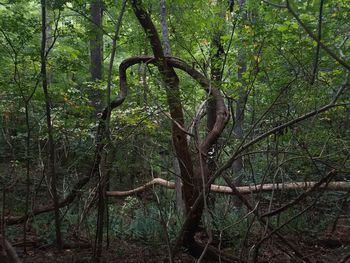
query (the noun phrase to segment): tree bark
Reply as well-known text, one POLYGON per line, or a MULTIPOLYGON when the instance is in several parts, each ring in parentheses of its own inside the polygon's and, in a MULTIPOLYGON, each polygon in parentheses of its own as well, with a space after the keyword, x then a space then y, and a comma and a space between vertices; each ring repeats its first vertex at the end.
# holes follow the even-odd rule
POLYGON ((171 56, 171 50, 169 38, 167 19, 166 0, 160 0, 160 5, 161 23, 162 35, 163 39, 164 49, 164 55, 167 56, 171 56))

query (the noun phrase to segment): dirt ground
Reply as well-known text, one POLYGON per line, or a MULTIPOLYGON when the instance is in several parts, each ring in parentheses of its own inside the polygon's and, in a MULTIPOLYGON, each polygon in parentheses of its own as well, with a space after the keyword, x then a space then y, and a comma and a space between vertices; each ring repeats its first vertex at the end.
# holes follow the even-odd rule
MULTIPOLYGON (((303 240, 300 236, 288 238, 295 245, 297 249, 313 263, 333 263, 343 262, 350 263, 350 232, 343 231, 325 235, 315 240, 303 240)), ((100 262, 107 263, 117 262, 134 263, 148 263, 169 262, 169 259, 166 246, 155 247, 151 247, 135 242, 120 240, 115 240, 110 243, 110 248, 103 253, 104 257, 100 262)), ((25 255, 21 246, 16 246, 17 251, 23 262, 30 263, 42 263, 46 262, 55 263, 80 263, 91 262, 92 252, 92 248, 68 248, 58 251, 55 247, 37 243, 32 243, 27 249, 27 254, 25 255)), ((289 250, 276 239, 270 239, 260 251, 259 262, 300 262, 291 255, 289 250)), ((195 262, 197 261, 183 251, 176 256, 175 262, 181 262, 186 263, 195 262)))
MULTIPOLYGON (((116 240, 110 244, 110 248, 103 253, 104 256, 101 261, 103 263, 122 262, 129 263, 150 262, 148 263, 165 262, 169 262, 166 247, 150 247, 120 240, 116 240)), ((25 263, 42 263, 46 262, 55 263, 79 263, 92 262, 92 248, 64 249, 60 251, 53 247, 40 248, 36 247, 29 247, 26 256, 21 252, 21 257, 25 263)), ((176 257, 175 262, 195 262, 193 258, 185 253, 181 253, 176 257)))

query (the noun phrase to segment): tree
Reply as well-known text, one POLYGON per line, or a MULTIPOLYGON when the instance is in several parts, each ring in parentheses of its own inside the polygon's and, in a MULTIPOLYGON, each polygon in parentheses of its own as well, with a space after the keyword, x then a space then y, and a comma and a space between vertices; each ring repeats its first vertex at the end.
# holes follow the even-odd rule
POLYGON ((201 256, 203 249, 200 245, 195 242, 194 236, 198 229, 202 214, 203 208, 203 199, 199 200, 200 204, 194 211, 193 208, 194 202, 198 197, 203 185, 207 184, 208 176, 208 168, 205 160, 209 150, 220 135, 227 121, 227 113, 223 98, 218 90, 214 88, 209 88, 209 84, 201 74, 185 64, 181 65, 185 71, 198 80, 203 82, 201 83, 216 100, 216 121, 205 140, 199 145, 198 154, 193 162, 190 153, 184 128, 183 106, 180 100, 179 85, 178 77, 173 67, 165 56, 158 34, 148 13, 143 9, 141 1, 132 1, 132 6, 135 14, 150 41, 155 60, 155 64, 159 71, 162 79, 166 87, 167 100, 172 120, 172 139, 180 167, 181 177, 183 180, 183 191, 186 213, 192 212, 191 219, 184 232, 183 242, 191 254, 197 257, 201 256))

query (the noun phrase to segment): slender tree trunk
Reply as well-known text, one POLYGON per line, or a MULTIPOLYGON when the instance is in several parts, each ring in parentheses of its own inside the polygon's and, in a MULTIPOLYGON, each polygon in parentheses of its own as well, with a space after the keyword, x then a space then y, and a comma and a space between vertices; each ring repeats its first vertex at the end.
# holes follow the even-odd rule
MULTIPOLYGON (((92 35, 90 41, 90 65, 91 81, 97 81, 102 80, 103 76, 103 33, 101 29, 102 25, 102 18, 103 13, 101 0, 91 0, 90 5, 90 14, 92 22, 92 35)), ((99 90, 94 89, 91 93, 90 98, 92 105, 95 109, 96 113, 100 112, 103 108, 103 96, 99 90)))
MULTIPOLYGON (((30 150, 31 130, 29 120, 29 101, 26 100, 25 103, 26 131, 27 129, 26 144, 26 192, 25 213, 28 218, 28 216, 30 203, 30 186, 31 182, 30 177, 30 150)), ((26 238, 27 240, 27 225, 28 219, 26 219, 23 225, 23 239, 24 245, 23 250, 24 248, 24 253, 27 253, 26 238)))
POLYGON ((102 254, 103 244, 103 237, 104 227, 107 226, 107 246, 109 245, 108 232, 108 201, 105 192, 109 190, 109 163, 110 156, 107 155, 111 149, 110 132, 109 128, 110 122, 110 116, 112 108, 111 103, 111 91, 112 81, 113 67, 117 46, 117 40, 118 38, 123 16, 125 11, 126 1, 127 0, 123 0, 117 23, 115 26, 115 31, 112 43, 112 48, 109 66, 107 84, 107 107, 102 115, 102 122, 104 120, 103 129, 101 133, 102 139, 105 140, 105 144, 100 141, 101 147, 98 153, 100 157, 99 173, 98 192, 98 210, 96 230, 96 234, 94 252, 94 262, 100 262, 102 254))
POLYGON ((160 0, 160 5, 161 23, 162 35, 163 39, 164 51, 164 55, 167 56, 171 56, 171 49, 170 45, 167 21, 167 15, 166 4, 166 0, 160 0))
MULTIPOLYGON (((225 33, 221 30, 219 30, 214 33, 212 40, 212 48, 214 53, 211 57, 211 81, 216 87, 220 87, 222 79, 222 71, 223 63, 224 49, 221 43, 221 36, 225 33)), ((207 104, 207 131, 210 132, 213 128, 215 124, 216 120, 216 107, 217 107, 215 98, 210 97, 207 104)), ((209 164, 210 172, 215 171, 215 158, 217 148, 214 144, 211 150, 211 156, 209 164)), ((224 9, 216 14, 218 18, 219 23, 221 23, 225 16, 224 9)), ((217 5, 221 4, 222 0, 217 0, 216 3, 217 5)))
MULTIPOLYGON (((176 204, 177 210, 181 213, 179 214, 184 214, 185 210, 185 206, 182 193, 181 180, 181 174, 178 157, 175 154, 173 158, 173 165, 175 176, 176 192, 176 204)), ((167 21, 166 0, 160 0, 161 27, 163 40, 164 50, 164 55, 167 56, 171 56, 171 49, 170 45, 167 21)), ((175 148, 174 143, 172 143, 172 147, 175 148)))
POLYGON ((60 250, 62 247, 62 239, 60 227, 60 219, 58 201, 58 196, 56 187, 57 181, 55 169, 55 147, 54 143, 52 123, 51 114, 51 103, 49 94, 48 90, 48 86, 46 64, 46 53, 47 35, 46 28, 47 30, 46 0, 41 0, 41 12, 42 20, 41 31, 42 35, 41 44, 41 68, 42 86, 44 94, 45 100, 45 106, 47 127, 48 137, 48 172, 51 184, 50 185, 50 192, 54 205, 56 240, 57 246, 60 250))
MULTIPOLYGON (((244 114, 246 102, 247 97, 246 84, 245 80, 243 79, 243 75, 246 71, 246 64, 245 57, 243 53, 244 52, 241 48, 238 55, 238 80, 241 84, 238 92, 238 98, 236 102, 235 117, 235 121, 233 129, 235 136, 240 143, 244 138, 244 132, 243 128, 244 120, 244 114)), ((235 183, 236 186, 240 186, 242 183, 242 179, 240 173, 243 168, 243 159, 241 155, 232 163, 232 170, 236 178, 235 183)), ((237 199, 236 205, 241 206, 241 202, 237 199)))
MULTIPOLYGON (((233 129, 235 135, 237 139, 241 142, 244 137, 244 130, 243 128, 246 102, 248 94, 247 93, 247 84, 243 76, 247 69, 246 57, 244 48, 240 48, 238 52, 238 59, 237 63, 238 69, 237 75, 239 83, 241 84, 238 93, 238 98, 236 102, 235 117, 235 121, 233 129)), ((240 186, 242 183, 242 178, 240 177, 240 173, 243 168, 243 160, 242 156, 238 156, 236 160, 232 163, 232 168, 234 175, 238 177, 235 181, 235 186, 240 186)), ((238 1, 243 18, 243 23, 248 19, 247 12, 243 9, 245 4, 245 0, 240 0, 238 1)), ((241 202, 237 199, 236 205, 241 207, 241 202)))

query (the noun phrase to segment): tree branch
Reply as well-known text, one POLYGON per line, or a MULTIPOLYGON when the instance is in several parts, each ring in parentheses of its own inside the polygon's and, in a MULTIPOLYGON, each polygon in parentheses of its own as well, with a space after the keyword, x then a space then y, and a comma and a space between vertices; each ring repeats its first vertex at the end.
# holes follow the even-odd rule
POLYGON ((304 24, 296 13, 292 8, 288 0, 287 0, 287 4, 286 7, 288 10, 297 21, 299 24, 314 41, 316 41, 319 46, 323 48, 326 52, 327 53, 341 65, 346 69, 350 71, 350 64, 339 57, 327 46, 304 24))

